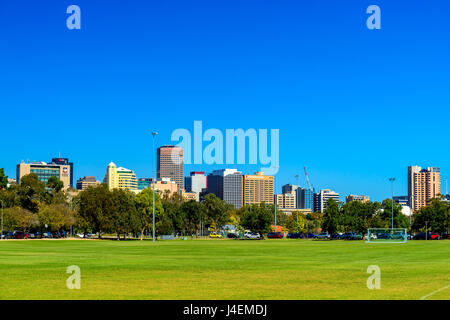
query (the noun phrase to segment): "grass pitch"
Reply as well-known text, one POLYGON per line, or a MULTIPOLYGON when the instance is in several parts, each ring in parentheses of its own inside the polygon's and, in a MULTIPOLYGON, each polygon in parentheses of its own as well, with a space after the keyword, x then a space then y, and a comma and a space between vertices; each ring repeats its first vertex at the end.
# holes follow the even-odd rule
POLYGON ((362 241, 262 240, 244 241, 223 239, 217 240, 158 241, 154 244, 150 241, 72 240, 0 240, 0 299, 418 299, 437 290, 441 290, 426 299, 450 299, 450 287, 441 289, 450 285, 450 241, 411 241, 405 244, 367 244, 362 241), (70 290, 66 288, 67 273, 65 268, 74 264, 81 268, 81 290, 70 290), (366 272, 368 265, 378 265, 381 270, 381 289, 369 290, 365 284, 369 276, 366 272))

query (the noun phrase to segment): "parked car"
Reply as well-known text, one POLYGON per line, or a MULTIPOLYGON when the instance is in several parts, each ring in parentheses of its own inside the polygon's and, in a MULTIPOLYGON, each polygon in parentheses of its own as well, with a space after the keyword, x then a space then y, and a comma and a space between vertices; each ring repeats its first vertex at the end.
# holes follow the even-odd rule
POLYGON ((261 238, 260 234, 255 232, 250 232, 252 233, 247 233, 245 236, 245 238, 250 239, 259 239, 261 238))
POLYGON ((442 233, 441 239, 450 239, 450 233, 444 233, 443 235, 442 233))
POLYGON ((323 232, 319 233, 316 237, 318 239, 330 239, 330 236, 328 232, 323 232))
POLYGON ((343 233, 334 233, 336 234, 332 234, 331 237, 333 239, 338 239, 336 240, 342 239, 342 237, 343 233))
POLYGON ((272 239, 282 239, 283 237, 283 235, 281 233, 277 232, 271 232, 267 234, 267 238, 272 239))
POLYGON ((13 232, 7 231, 3 231, 3 234, 1 236, 2 239, 14 239, 14 235, 13 232))
POLYGON ((300 233, 288 233, 286 236, 286 238, 291 239, 299 239, 303 238, 303 235, 300 233))
POLYGON ((28 233, 16 231, 14 233, 14 239, 27 239, 29 237, 28 233))
POLYGON ((235 233, 231 232, 227 234, 227 238, 240 238, 239 234, 237 233, 235 233))
POLYGON ((314 238, 317 236, 313 233, 306 233, 304 236, 304 238, 314 238))
POLYGON ((209 237, 212 238, 222 238, 222 235, 218 233, 214 232, 210 233, 209 237))
POLYGON ((439 234, 430 232, 424 233, 426 232, 422 232, 417 234, 412 238, 415 240, 439 240, 440 238, 439 234))

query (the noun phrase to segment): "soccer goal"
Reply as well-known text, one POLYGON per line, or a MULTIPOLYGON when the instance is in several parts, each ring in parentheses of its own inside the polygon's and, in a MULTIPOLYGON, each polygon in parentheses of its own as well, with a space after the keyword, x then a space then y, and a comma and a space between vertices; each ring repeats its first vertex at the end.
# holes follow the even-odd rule
POLYGON ((369 228, 366 239, 366 243, 405 243, 408 241, 407 236, 407 232, 405 228, 369 228))

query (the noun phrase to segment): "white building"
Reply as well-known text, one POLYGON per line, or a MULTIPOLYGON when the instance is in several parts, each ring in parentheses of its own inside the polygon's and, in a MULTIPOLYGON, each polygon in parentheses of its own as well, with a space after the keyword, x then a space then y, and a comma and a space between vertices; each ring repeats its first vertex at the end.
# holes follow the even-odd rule
POLYGON ((194 171, 190 173, 190 175, 191 176, 185 177, 185 188, 187 192, 192 192, 197 194, 197 201, 199 201, 199 196, 202 191, 207 188, 207 177, 206 177, 204 172, 194 171))

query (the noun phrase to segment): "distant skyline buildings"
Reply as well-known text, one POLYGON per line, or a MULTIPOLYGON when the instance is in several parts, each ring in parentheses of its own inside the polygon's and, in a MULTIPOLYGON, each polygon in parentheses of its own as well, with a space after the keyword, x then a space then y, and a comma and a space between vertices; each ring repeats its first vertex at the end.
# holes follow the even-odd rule
POLYGON ((183 149, 179 147, 171 145, 165 145, 157 148, 157 179, 165 178, 169 178, 177 184, 178 188, 183 189, 184 187, 184 177, 183 154, 183 149))
POLYGON ((234 169, 219 169, 211 172, 207 177, 207 184, 206 193, 213 193, 219 198, 234 206, 238 209, 243 206, 243 178, 242 173, 234 169))
POLYGON ((432 198, 436 198, 441 192, 441 184, 440 167, 428 167, 425 169, 423 169, 419 166, 408 166, 408 199, 410 208, 414 212, 427 205, 432 198))
POLYGON ((24 176, 32 173, 37 175, 39 181, 44 182, 42 183, 47 184, 49 177, 55 177, 62 181, 65 191, 71 186, 71 181, 73 180, 71 176, 71 168, 73 168, 73 164, 64 164, 48 163, 41 161, 38 162, 34 162, 24 163, 17 164, 16 169, 16 178, 17 184, 20 184, 20 179, 24 176))
POLYGON ((115 163, 111 162, 107 167, 106 173, 103 181, 108 187, 111 190, 116 188, 129 190, 134 192, 138 191, 138 184, 137 180, 136 175, 132 170, 122 167, 117 167, 115 163))

